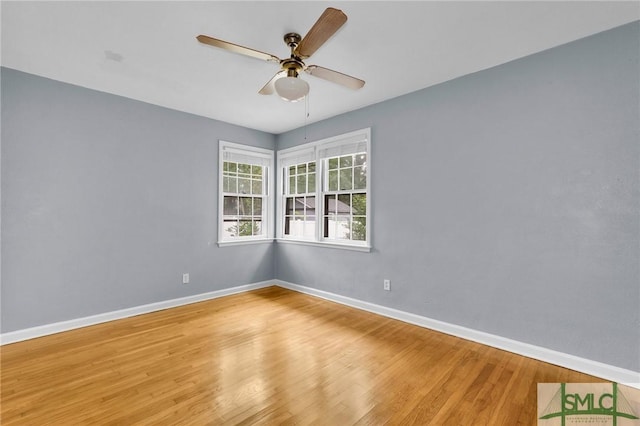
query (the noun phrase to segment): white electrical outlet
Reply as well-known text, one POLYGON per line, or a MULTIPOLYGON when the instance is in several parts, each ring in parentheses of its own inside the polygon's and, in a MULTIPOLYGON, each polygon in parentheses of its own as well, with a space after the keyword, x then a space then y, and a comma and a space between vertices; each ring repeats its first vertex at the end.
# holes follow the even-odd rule
POLYGON ((389 291, 391 290, 390 285, 390 280, 388 279, 384 279, 383 284, 383 286, 384 290, 389 291))
POLYGON ((183 280, 182 278, 183 284, 188 284, 189 282, 189 273, 183 273, 183 280))

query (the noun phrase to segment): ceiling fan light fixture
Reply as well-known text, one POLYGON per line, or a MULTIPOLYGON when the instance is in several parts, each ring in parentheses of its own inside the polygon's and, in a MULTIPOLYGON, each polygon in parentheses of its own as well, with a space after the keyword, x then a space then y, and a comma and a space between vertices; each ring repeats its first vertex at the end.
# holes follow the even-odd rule
POLYGON ((296 102, 304 98, 309 93, 309 86, 307 82, 297 77, 288 76, 277 79, 274 84, 276 93, 283 99, 290 102, 296 102))

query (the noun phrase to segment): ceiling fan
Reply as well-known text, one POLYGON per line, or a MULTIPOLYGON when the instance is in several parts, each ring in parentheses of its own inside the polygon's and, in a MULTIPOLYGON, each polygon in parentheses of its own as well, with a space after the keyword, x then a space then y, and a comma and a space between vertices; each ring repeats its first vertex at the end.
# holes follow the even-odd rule
POLYGON ((355 90, 364 86, 365 82, 360 79, 329 69, 315 65, 306 65, 303 60, 307 59, 333 35, 347 21, 347 17, 340 9, 327 8, 303 38, 297 33, 288 33, 284 35, 284 40, 291 50, 290 58, 281 59, 274 55, 204 35, 197 36, 197 40, 202 43, 262 60, 280 64, 281 69, 258 93, 265 95, 269 95, 275 92, 285 100, 295 102, 305 97, 309 91, 309 86, 307 82, 299 78, 299 73, 303 71, 309 74, 355 90))

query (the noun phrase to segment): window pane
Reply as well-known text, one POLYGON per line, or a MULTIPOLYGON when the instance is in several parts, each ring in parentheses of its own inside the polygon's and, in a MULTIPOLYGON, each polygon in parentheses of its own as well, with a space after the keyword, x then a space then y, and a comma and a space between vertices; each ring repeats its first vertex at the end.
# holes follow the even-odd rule
POLYGON ((251 216, 252 214, 252 198, 250 197, 239 197, 239 211, 240 215, 247 216, 251 216))
POLYGON ((339 164, 338 158, 332 158, 328 160, 328 167, 330 170, 333 169, 337 169, 338 167, 338 162, 339 164))
POLYGON ((304 197, 296 197, 295 200, 295 208, 294 215, 299 216, 305 215, 304 214, 305 205, 305 201, 304 197))
POLYGON ((340 167, 342 168, 347 167, 351 167, 353 158, 350 154, 349 156, 346 156, 340 157, 340 167))
POLYGON ((238 236, 251 236, 252 234, 252 223, 249 219, 249 221, 245 220, 241 220, 240 222, 239 220, 238 231, 238 236))
POLYGON ((224 199, 223 214, 226 215, 231 215, 233 216, 238 215, 238 197, 225 196, 224 199))
POLYGON ((354 168, 354 189, 366 189, 366 170, 364 167, 360 166, 354 168))
POLYGON ((293 219, 291 216, 285 216, 284 225, 284 234, 287 235, 292 235, 291 232, 291 223, 293 219))
POLYGON ((228 180, 223 184, 227 185, 228 189, 227 192, 233 193, 237 193, 237 178, 233 177, 229 177, 224 179, 228 180))
POLYGON ((315 218, 311 219, 307 218, 307 219, 304 224, 304 234, 302 234, 306 237, 314 237, 315 235, 315 218))
POLYGON ((352 203, 353 215, 366 215, 366 194, 353 194, 352 199, 352 203))
POLYGON ((254 175, 261 177, 262 175, 262 166, 254 165, 251 166, 253 176, 254 175))
POLYGON ((252 181, 252 193, 255 194, 262 194, 262 180, 259 180, 255 179, 253 180, 252 181))
POLYGON ((223 229, 224 237, 234 237, 238 235, 238 222, 235 220, 225 219, 223 222, 223 229))
POLYGON ((350 229, 348 216, 329 216, 329 238, 340 239, 349 239, 350 229))
POLYGON ((304 236, 309 236, 309 231, 313 237, 314 233, 314 222, 309 222, 302 216, 298 216, 292 217, 290 216, 285 218, 285 230, 287 235, 299 237, 304 236))
POLYGON ((329 214, 336 213, 336 196, 334 195, 325 195, 324 210, 324 214, 327 215, 329 214))
POLYGON ((310 162, 308 165, 308 172, 311 172, 309 173, 315 172, 316 168, 316 166, 315 162, 310 162))
POLYGON ((239 178, 241 179, 238 179, 238 193, 243 194, 250 194, 251 192, 251 183, 250 179, 243 178, 239 178))
POLYGON ((301 227, 303 226, 303 222, 301 221, 299 217, 292 217, 289 224, 289 235, 294 236, 300 236, 301 232, 301 227))
POLYGON ((353 216, 351 239, 356 240, 362 241, 366 240, 366 216, 353 216))
POLYGON ((286 200, 285 209, 285 214, 288 215, 292 215, 293 213, 293 206, 294 200, 292 197, 288 197, 286 200))
POLYGON ((316 197, 312 196, 306 198, 306 208, 305 213, 307 217, 313 219, 311 220, 315 220, 315 198, 316 197))
POLYGON ((329 170, 328 175, 329 175, 328 190, 330 191, 334 191, 338 190, 338 170, 329 170))
POLYGON ((339 186, 340 190, 348 190, 352 189, 352 175, 353 169, 349 168, 350 169, 341 169, 340 172, 340 181, 339 186))
POLYGON ((297 173, 300 174, 305 174, 307 171, 307 165, 305 164, 301 164, 297 166, 297 173))
POLYGON ((362 153, 363 154, 359 154, 355 155, 355 166, 364 165, 366 166, 366 154, 362 153))
POLYGON ((339 196, 338 194, 337 212, 340 214, 346 214, 350 215, 351 213, 351 205, 350 194, 340 194, 339 196))
POLYGON ((238 164, 238 173, 249 174, 251 174, 251 165, 247 164, 238 164))
POLYGON ((236 173, 237 171, 237 163, 231 162, 224 162, 224 170, 229 172, 232 173, 236 173))
POLYGON ((295 194, 296 192, 296 184, 295 186, 296 181, 295 176, 291 176, 289 179, 289 194, 295 194))
POLYGON ((296 174, 296 166, 290 166, 289 169, 289 175, 292 176, 296 174))
POLYGON ((302 174, 304 175, 298 175, 297 178, 297 194, 301 194, 306 192, 306 175, 302 174))
POLYGON ((256 216, 261 216, 262 214, 262 199, 257 197, 253 199, 253 215, 256 216))
POLYGON ((254 236, 257 235, 261 235, 262 230, 261 221, 257 220, 256 221, 252 221, 252 224, 253 228, 252 233, 254 236))
POLYGON ((336 225, 335 216, 331 215, 332 216, 324 216, 324 237, 331 238, 335 238, 336 232, 336 225))
POLYGON ((308 187, 307 191, 311 193, 314 192, 315 192, 316 188, 315 189, 316 185, 315 177, 316 177, 315 173, 310 173, 308 176, 308 187))

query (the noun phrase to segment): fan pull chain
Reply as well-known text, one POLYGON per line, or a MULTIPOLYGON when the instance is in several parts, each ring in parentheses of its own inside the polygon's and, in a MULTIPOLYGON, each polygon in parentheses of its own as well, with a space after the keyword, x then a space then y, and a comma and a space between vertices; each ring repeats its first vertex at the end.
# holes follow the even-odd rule
POLYGON ((304 133, 304 137, 305 143, 307 140, 307 120, 310 114, 309 111, 309 92, 305 97, 305 114, 304 133))

